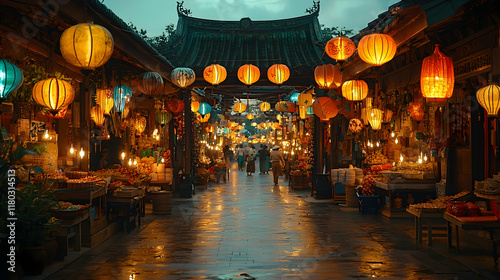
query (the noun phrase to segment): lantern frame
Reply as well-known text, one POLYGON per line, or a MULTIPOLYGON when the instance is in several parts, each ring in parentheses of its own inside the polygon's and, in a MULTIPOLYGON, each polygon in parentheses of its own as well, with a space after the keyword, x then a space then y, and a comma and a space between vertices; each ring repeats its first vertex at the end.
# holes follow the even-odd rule
POLYGON ((453 93, 454 83, 455 81, 453 63, 451 58, 440 52, 438 43, 436 45, 433 54, 423 59, 422 64, 420 80, 422 96, 431 102, 442 102, 451 97, 453 93))
POLYGON ((227 72, 225 68, 221 65, 217 64, 213 64, 211 65, 206 67, 204 70, 203 74, 205 81, 215 86, 217 86, 225 80, 227 76, 227 72))
POLYGON ((51 113, 56 114, 58 110, 69 105, 69 104, 73 102, 75 96, 74 91, 70 83, 60 79, 54 78, 50 78, 38 82, 33 86, 32 93, 33 100, 38 104, 48 108, 51 113))
POLYGON ((380 66, 389 61, 395 56, 397 50, 397 46, 395 41, 390 35, 379 33, 374 33, 363 36, 358 44, 358 54, 361 59, 367 63, 376 66, 380 66))
POLYGON ((254 65, 250 64, 245 64, 239 67, 237 74, 238 78, 242 83, 243 83, 249 87, 250 86, 259 80, 260 76, 260 71, 258 67, 254 65))
POLYGON ((493 84, 483 87, 476 92, 476 97, 481 106, 485 109, 489 117, 496 117, 500 109, 500 86, 493 84))
POLYGON ((0 59, 0 103, 7 98, 9 94, 17 89, 22 85, 24 77, 22 71, 14 64, 4 59, 0 59))
POLYGON ((290 71, 288 67, 284 64, 275 64, 268 68, 267 74, 269 81, 270 81, 275 84, 280 85, 287 81, 289 79, 290 75, 290 71))
POLYGON ((346 98, 347 100, 352 101, 360 101, 366 98, 368 94, 368 86, 366 82, 362 80, 351 80, 344 82, 342 85, 342 96, 346 98))

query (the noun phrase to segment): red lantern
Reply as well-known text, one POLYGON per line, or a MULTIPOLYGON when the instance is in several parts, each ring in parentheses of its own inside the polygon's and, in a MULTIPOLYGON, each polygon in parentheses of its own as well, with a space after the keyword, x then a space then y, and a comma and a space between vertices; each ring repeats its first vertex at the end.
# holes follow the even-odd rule
POLYGON ((184 101, 177 98, 171 98, 167 103, 167 107, 173 114, 177 114, 181 113, 184 109, 184 101))
POLYGON ((338 61, 344 61, 355 53, 356 47, 354 43, 348 37, 344 36, 338 36, 331 39, 326 43, 325 49, 326 53, 332 58, 338 61))
POLYGON ((330 97, 318 97, 312 105, 314 114, 319 117, 322 121, 326 121, 330 119, 331 118, 333 118, 338 114, 339 110, 338 106, 340 102, 330 97))
POLYGON ((297 109, 297 104, 293 102, 289 101, 287 101, 287 108, 288 106, 287 110, 288 112, 293 113, 297 112, 298 108, 297 109))

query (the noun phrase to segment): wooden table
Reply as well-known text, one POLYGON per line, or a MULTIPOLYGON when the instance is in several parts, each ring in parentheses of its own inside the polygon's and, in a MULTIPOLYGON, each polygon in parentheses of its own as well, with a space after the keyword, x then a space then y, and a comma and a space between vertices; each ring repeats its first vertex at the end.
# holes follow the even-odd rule
POLYGON ((146 197, 143 194, 132 197, 119 197, 113 196, 108 199, 108 207, 107 216, 109 221, 109 213, 110 209, 115 208, 125 208, 125 215, 122 219, 126 225, 126 232, 129 233, 135 227, 136 223, 136 217, 138 217, 138 224, 141 225, 141 220, 142 212, 144 209, 143 204, 144 206, 144 197, 146 197))
POLYGON ((60 223, 60 226, 56 233, 56 239, 58 244, 58 248, 56 257, 61 260, 68 255, 69 248, 68 244, 69 239, 73 237, 75 238, 75 242, 74 251, 80 251, 82 246, 81 223, 89 218, 89 211, 80 216, 74 218, 64 219, 59 219, 60 223), (74 231, 71 231, 71 228, 74 228, 74 231))
MULTIPOLYGON (((427 228, 427 232, 428 246, 431 247, 432 245, 432 239, 433 235, 432 230, 433 225, 437 225, 442 224, 442 227, 433 227, 438 229, 446 229, 445 224, 444 226, 445 221, 443 217, 444 212, 424 212, 415 210, 411 208, 407 208, 406 211, 414 216, 415 220, 415 239, 418 246, 422 245, 423 228, 425 227, 427 228)), ((440 234, 434 234, 435 237, 445 237, 448 235, 440 234)))

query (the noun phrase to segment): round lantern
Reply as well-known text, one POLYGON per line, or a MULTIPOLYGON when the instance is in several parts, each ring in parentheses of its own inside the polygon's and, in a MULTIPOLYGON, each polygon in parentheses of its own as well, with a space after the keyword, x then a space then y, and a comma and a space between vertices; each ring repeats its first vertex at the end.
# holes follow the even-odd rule
POLYGON ((142 75, 142 76, 138 86, 139 91, 147 95, 154 96, 156 96, 162 94, 164 85, 162 76, 161 75, 155 72, 147 72, 143 74, 142 75))
POLYGON ((384 118, 383 122, 385 123, 389 123, 391 120, 393 115, 393 111, 388 109, 385 109, 384 112, 384 118))
POLYGON ((258 124, 256 122, 252 122, 251 125, 251 126, 256 127, 258 124))
POLYGON ((383 115, 383 111, 379 109, 375 108, 371 108, 367 113, 367 118, 373 130, 378 130, 381 128, 383 115))
POLYGON ((338 61, 344 61, 351 56, 352 56, 356 49, 355 44, 348 37, 344 36, 339 36, 329 40, 326 45, 325 48, 326 53, 332 58, 338 61))
POLYGON ((240 114, 246 110, 246 105, 240 102, 238 102, 233 106, 233 110, 238 113, 240 113, 240 114))
POLYGON ((208 103, 201 103, 199 107, 198 114, 199 112, 202 116, 206 116, 205 115, 211 112, 212 108, 208 103))
POLYGON ((105 118, 104 116, 104 112, 100 106, 98 105, 93 107, 90 110, 91 119, 93 120, 96 126, 101 127, 104 125, 105 118))
POLYGON ((142 134, 144 131, 146 127, 147 121, 145 117, 141 116, 137 116, 137 117, 134 122, 134 127, 136 130, 137 134, 142 134))
POLYGON ((205 80, 213 85, 217 86, 218 85, 225 80, 227 76, 227 72, 225 68, 222 66, 218 64, 212 64, 204 69, 203 75, 205 80))
POLYGON ((434 52, 431 56, 424 58, 422 64, 420 81, 422 96, 426 98, 430 101, 442 102, 451 97, 453 93, 454 83, 455 79, 452 59, 446 56, 439 51, 439 45, 436 45, 434 52))
POLYGON ((249 120, 252 120, 256 117, 252 114, 249 114, 245 117, 249 120))
POLYGON ((313 102, 312 94, 307 91, 308 92, 303 92, 299 94, 298 99, 298 105, 300 106, 304 106, 309 107, 307 106, 312 106, 312 100, 313 102))
POLYGON ((177 114, 181 113, 184 109, 184 101, 179 99, 180 98, 171 98, 167 103, 167 107, 173 114, 177 114))
POLYGON ((196 118, 199 122, 203 123, 208 122, 208 120, 210 119, 210 115, 212 114, 209 113, 204 116, 200 115, 202 114, 197 113, 196 118))
POLYGON ((116 112, 121 113, 124 109, 126 103, 130 98, 132 95, 132 90, 129 86, 125 85, 120 85, 115 87, 113 91, 114 107, 116 111, 116 112))
POLYGON ((172 118, 172 113, 167 110, 156 111, 155 117, 156 121, 161 125, 163 125, 169 123, 172 118))
POLYGON ((334 89, 339 87, 342 83, 342 74, 339 69, 335 66, 331 64, 324 65, 320 65, 315 68, 314 72, 315 80, 319 87, 323 89, 334 89))
POLYGON ((190 85, 195 81, 196 77, 195 73, 192 69, 183 67, 179 67, 172 70, 171 75, 171 79, 173 83, 179 87, 184 88, 188 87, 190 85))
POLYGON ((85 69, 94 69, 106 63, 112 55, 114 47, 114 43, 111 33, 105 28, 99 25, 90 23, 82 23, 73 26, 65 30, 60 37, 60 46, 61 54, 67 62, 77 67, 85 69))
POLYGON ((363 125, 362 121, 356 118, 349 120, 349 130, 354 133, 357 133, 361 131, 364 126, 363 125))
POLYGON ((410 112, 410 116, 417 121, 422 121, 422 120, 424 116, 423 103, 417 102, 410 102, 408 106, 408 111, 410 112))
POLYGON ((364 99, 368 94, 368 85, 362 80, 351 80, 344 82, 342 86, 342 93, 343 97, 344 97, 350 101, 360 101, 364 99))
POLYGON ((70 83, 56 78, 50 78, 37 82, 34 86, 32 92, 32 96, 35 102, 38 104, 48 108, 51 113, 56 114, 58 110, 69 105, 74 99, 74 92, 72 87, 70 83))
POLYGON ((270 104, 267 102, 261 102, 263 103, 259 104, 259 107, 261 111, 266 112, 270 110, 270 104))
POLYGON ((291 113, 293 113, 297 112, 298 108, 297 109, 297 104, 293 102, 289 101, 285 103, 287 103, 287 111, 291 113))
POLYGON ((289 79, 290 75, 290 73, 289 69, 286 65, 282 64, 273 64, 268 70, 267 74, 270 81, 278 85, 282 84, 289 79))
POLYGON ((276 103, 275 108, 278 112, 283 112, 287 110, 288 109, 288 105, 286 101, 280 101, 276 103))
POLYGON ((489 85, 478 90, 476 94, 477 99, 480 104, 487 112, 489 116, 497 116, 498 112, 500 108, 500 87, 496 85, 489 85))
POLYGON ((256 82, 257 82, 260 77, 260 71, 258 67, 251 64, 245 64, 240 67, 237 74, 239 80, 246 85, 249 86, 256 82))
POLYGON ((300 93, 295 93, 290 96, 290 101, 294 103, 297 103, 298 101, 298 97, 300 93))
POLYGON ((397 50, 397 46, 394 40, 391 36, 385 34, 376 33, 372 34, 366 35, 359 41, 358 48, 358 54, 361 59, 366 62, 375 66, 379 66, 391 60, 395 55, 397 50))
POLYGON ((20 87, 24 79, 22 71, 15 65, 4 59, 0 59, 0 103, 7 98, 8 95, 15 90, 20 87))
POLYGON ((241 130, 245 128, 241 125, 238 125, 236 128, 236 130, 241 130))
POLYGON ((105 115, 109 115, 109 113, 113 107, 114 105, 113 92, 109 89, 96 89, 96 103, 102 108, 105 115))
POLYGON ((336 100, 330 97, 320 97, 315 100, 315 101, 312 106, 313 108, 314 114, 323 121, 328 120, 335 117, 338 113, 339 112, 338 103, 336 100))
POLYGON ((198 111, 200 107, 200 103, 197 101, 191 101, 191 111, 194 112, 198 112, 198 111))
POLYGON ((60 119, 64 119, 68 110, 68 106, 66 107, 64 107, 57 111, 58 112, 54 115, 46 108, 43 109, 42 112, 45 116, 49 118, 60 119))

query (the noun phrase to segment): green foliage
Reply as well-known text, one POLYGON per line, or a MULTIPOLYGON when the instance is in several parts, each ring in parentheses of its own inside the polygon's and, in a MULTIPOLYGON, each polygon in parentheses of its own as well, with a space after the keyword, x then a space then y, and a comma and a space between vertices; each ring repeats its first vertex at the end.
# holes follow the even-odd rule
POLYGON ((170 43, 174 38, 175 36, 175 31, 174 24, 171 24, 167 25, 161 35, 150 37, 147 35, 147 31, 143 29, 138 30, 136 26, 132 23, 129 23, 129 27, 143 39, 156 49, 158 49, 166 44, 170 43))
POLYGON ((346 36, 354 34, 352 29, 347 29, 344 27, 340 29, 339 27, 325 27, 322 23, 321 27, 321 31, 325 40, 328 40, 334 37, 339 36, 346 36))

